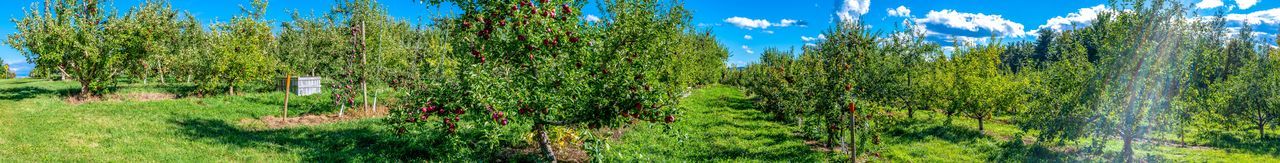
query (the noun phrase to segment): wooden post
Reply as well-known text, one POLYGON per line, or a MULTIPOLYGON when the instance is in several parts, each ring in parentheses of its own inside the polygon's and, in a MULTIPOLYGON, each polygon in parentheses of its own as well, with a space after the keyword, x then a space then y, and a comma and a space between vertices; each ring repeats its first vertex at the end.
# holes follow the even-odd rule
POLYGON ((285 89, 284 104, 282 117, 286 118, 288 117, 288 113, 289 97, 292 86, 291 85, 291 79, 292 81, 291 73, 286 73, 286 79, 285 83, 286 85, 285 89))
POLYGON ((849 104, 850 120, 849 127, 850 134, 848 138, 849 143, 848 147, 850 147, 849 151, 850 155, 850 163, 857 163, 857 152, 856 135, 857 111, 857 102, 855 101, 849 104))

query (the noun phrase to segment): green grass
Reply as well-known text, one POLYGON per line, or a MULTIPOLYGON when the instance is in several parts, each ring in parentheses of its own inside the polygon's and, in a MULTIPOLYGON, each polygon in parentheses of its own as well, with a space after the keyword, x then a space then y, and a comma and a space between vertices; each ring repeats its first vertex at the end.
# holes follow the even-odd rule
POLYGON ((816 162, 826 157, 822 152, 812 151, 797 134, 798 127, 771 121, 771 115, 754 110, 750 101, 737 89, 724 86, 712 86, 707 88, 697 90, 681 104, 682 114, 676 122, 669 125, 653 124, 644 124, 631 127, 627 133, 618 140, 611 140, 607 142, 609 148, 600 152, 606 162, 673 162, 696 161, 734 162, 816 162))
MULTIPOLYGON (((239 96, 223 96, 204 98, 188 98, 142 102, 122 101, 104 101, 73 105, 65 102, 65 95, 78 90, 76 85, 66 82, 56 82, 28 79, 0 80, 0 162, 132 162, 136 161, 153 162, 233 161, 238 162, 342 160, 363 160, 402 155, 382 149, 370 149, 369 146, 394 146, 400 142, 382 142, 383 138, 394 137, 374 119, 305 127, 269 130, 258 130, 238 125, 240 119, 280 114, 282 93, 262 93, 239 96)), ((323 96, 310 96, 291 100, 291 114, 332 112, 332 110, 319 108, 327 99, 323 96)), ((117 92, 146 92, 159 90, 146 88, 134 89, 129 85, 117 92)))
MULTIPOLYGON (((1015 142, 1020 134, 1032 143, 1036 143, 1032 138, 1036 132, 1027 133, 1010 124, 994 121, 985 122, 985 132, 978 132, 976 119, 954 117, 952 125, 944 125, 945 119, 942 114, 928 111, 918 112, 917 120, 909 120, 891 128, 889 133, 885 133, 887 142, 883 145, 884 160, 895 162, 1068 162, 1104 162, 1113 158, 1120 152, 1122 144, 1119 140, 1107 140, 1102 158, 1078 153, 1065 153, 1050 149, 1055 148, 1069 148, 1080 149, 1085 148, 1090 140, 1070 141, 1061 145, 1048 142, 1041 144, 1026 144, 1015 142)), ((1280 154, 1274 153, 1277 149, 1273 148, 1279 141, 1264 142, 1260 141, 1251 141, 1245 138, 1229 138, 1226 142, 1236 143, 1236 147, 1218 145, 1187 147, 1150 143, 1137 143, 1135 158, 1165 162, 1280 162, 1280 154)))
MULTIPOLYGON (((409 160, 440 160, 428 152, 432 141, 399 137, 378 118, 321 125, 278 129, 263 129, 239 123, 241 119, 280 114, 282 93, 252 93, 239 96, 220 96, 139 102, 112 100, 73 105, 66 102, 65 97, 78 91, 78 86, 71 82, 28 79, 0 80, 0 162, 333 162, 395 162, 409 160)), ((640 123, 625 129, 626 133, 616 139, 597 137, 602 143, 587 143, 599 161, 612 162, 825 162, 848 157, 813 150, 798 133, 800 129, 792 124, 776 121, 771 115, 758 111, 741 91, 727 86, 712 86, 695 91, 680 104, 681 113, 676 122, 668 125, 657 123, 640 123)), ((1060 145, 1055 143, 1023 144, 1019 136, 1032 137, 1036 132, 1026 132, 1005 122, 1010 117, 999 117, 984 124, 987 131, 977 131, 977 122, 969 118, 955 117, 948 126, 943 115, 930 111, 918 111, 914 119, 887 125, 888 129, 881 132, 883 144, 862 148, 881 155, 874 158, 869 152, 859 157, 878 162, 1102 162, 1120 151, 1120 141, 1109 140, 1102 157, 1060 152, 1052 149, 1083 148, 1088 140, 1073 141, 1060 145)), ((1139 142, 1137 157, 1164 162, 1280 162, 1280 141, 1274 130, 1270 139, 1258 141, 1252 130, 1244 131, 1199 131, 1188 138, 1195 146, 1186 147, 1139 142)), ((291 99, 291 115, 332 113, 336 111, 328 102, 326 94, 291 99)), ((118 94, 141 92, 169 92, 182 89, 163 85, 126 84, 114 91, 118 94)), ((1167 140, 1168 135, 1153 135, 1167 140)))

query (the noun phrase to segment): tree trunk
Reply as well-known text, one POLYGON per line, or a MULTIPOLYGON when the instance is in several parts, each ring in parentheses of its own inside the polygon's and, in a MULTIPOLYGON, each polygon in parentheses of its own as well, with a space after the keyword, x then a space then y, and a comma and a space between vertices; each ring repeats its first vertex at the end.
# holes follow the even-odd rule
POLYGON ((362 106, 366 113, 368 113, 370 108, 369 104, 369 100, 367 90, 366 83, 362 77, 361 81, 362 97, 362 102, 361 106, 362 106))
POLYGON ((1124 137, 1123 148, 1121 155, 1123 162, 1131 162, 1133 153, 1132 145, 1133 137, 1131 136, 1122 136, 1124 137))
POLYGON ((158 76, 161 84, 167 84, 165 76, 165 73, 167 73, 167 69, 163 68, 163 64, 161 62, 157 61, 157 66, 160 67, 160 70, 158 70, 158 76))
POLYGON ((235 90, 235 79, 231 79, 233 80, 230 80, 228 87, 229 92, 228 93, 233 96, 236 95, 235 90))
POLYGON ((916 110, 911 107, 913 106, 909 106, 907 107, 908 109, 908 118, 910 119, 914 119, 914 110, 916 110))
POLYGON ((546 156, 551 162, 558 162, 552 148, 550 145, 549 138, 547 134, 546 127, 544 124, 535 124, 534 129, 537 132, 539 141, 539 145, 546 156))
POLYGON ((797 126, 801 128, 801 130, 804 130, 804 121, 803 116, 798 116, 797 119, 797 126))
POLYGON ((82 99, 85 98, 92 96, 92 93, 89 88, 90 83, 87 81, 82 81, 84 80, 80 81, 79 82, 81 86, 81 89, 78 96, 82 99))
POLYGON ((1178 133, 1178 137, 1180 142, 1183 147, 1185 147, 1187 144, 1185 140, 1185 131, 1181 131, 1181 129, 1178 133))
POLYGON ((343 103, 345 104, 340 104, 340 106, 339 117, 343 117, 344 116, 344 112, 347 105, 347 104, 343 103))
POLYGON ((944 111, 946 116, 945 124, 947 125, 951 125, 952 123, 952 117, 954 113, 951 111, 944 111))
POLYGON ((984 121, 985 117, 981 117, 979 118, 978 119, 978 125, 979 131, 984 131, 984 121))
POLYGON ((67 73, 64 66, 58 66, 57 69, 59 70, 59 74, 60 76, 59 81, 63 81, 67 80, 69 75, 67 73))
POLYGON ((1258 123, 1259 139, 1265 139, 1265 123, 1258 123))
POLYGON ((834 145, 836 137, 836 132, 839 132, 833 129, 836 124, 832 123, 830 119, 827 119, 826 125, 828 126, 826 132, 827 130, 827 140, 825 145, 829 151, 830 153, 834 153, 836 150, 834 149, 835 145, 834 145))

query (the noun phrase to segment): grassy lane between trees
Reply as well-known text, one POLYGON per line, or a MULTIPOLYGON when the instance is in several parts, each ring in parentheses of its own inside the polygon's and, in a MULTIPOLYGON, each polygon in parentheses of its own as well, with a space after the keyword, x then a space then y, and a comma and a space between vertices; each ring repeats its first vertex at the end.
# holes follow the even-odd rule
POLYGON ((797 134, 797 127, 776 122, 771 120, 771 115, 752 109, 754 106, 740 90, 726 86, 711 86, 706 88, 696 90, 680 104, 682 112, 676 122, 668 126, 657 124, 642 124, 633 127, 618 140, 610 140, 600 154, 608 162, 671 162, 708 160, 727 162, 777 162, 782 161, 817 162, 825 157, 825 153, 812 150, 797 134))

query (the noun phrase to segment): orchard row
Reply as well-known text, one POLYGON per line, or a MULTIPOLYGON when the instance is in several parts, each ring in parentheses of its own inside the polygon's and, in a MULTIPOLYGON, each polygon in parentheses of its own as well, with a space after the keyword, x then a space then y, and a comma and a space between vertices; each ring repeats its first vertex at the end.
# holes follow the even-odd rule
POLYGON ((435 157, 483 159, 500 153, 521 135, 536 134, 547 157, 554 160, 547 138, 547 129, 558 126, 592 128, 628 125, 640 122, 673 122, 679 119, 678 99, 696 87, 719 82, 728 53, 708 32, 692 28, 690 14, 676 1, 626 0, 552 0, 514 1, 426 0, 429 5, 455 4, 462 14, 433 18, 430 24, 415 24, 389 15, 382 5, 373 0, 338 0, 332 11, 313 16, 291 11, 293 20, 278 23, 265 20, 267 1, 255 0, 240 15, 207 27, 188 12, 175 9, 165 0, 147 1, 122 13, 99 1, 51 1, 35 5, 16 21, 19 30, 6 41, 37 66, 31 76, 74 80, 82 86, 79 97, 104 95, 121 80, 196 85, 191 94, 201 96, 242 92, 267 90, 283 77, 318 76, 325 78, 326 91, 331 92, 334 106, 345 108, 377 108, 377 104, 393 108, 386 122, 400 133, 438 142, 427 146, 435 157), (583 20, 585 7, 600 7, 602 20, 583 20))
POLYGON ((1114 3, 1093 22, 1071 29, 1060 31, 1041 29, 1036 40, 1004 43, 993 39, 991 44, 977 45, 956 40, 954 51, 944 51, 939 44, 922 41, 921 29, 910 29, 883 37, 872 34, 858 24, 845 25, 824 34, 830 39, 802 49, 799 54, 774 49, 765 51, 760 62, 727 73, 724 82, 740 86, 757 97, 757 104, 780 119, 797 122, 801 127, 825 129, 827 144, 842 140, 851 141, 855 153, 880 153, 876 145, 891 124, 913 119, 916 111, 929 110, 946 115, 948 124, 953 117, 976 119, 979 131, 994 117, 1009 117, 1009 121, 1043 142, 1095 140, 1083 150, 1089 155, 1118 156, 1111 159, 1128 161, 1133 158, 1135 144, 1148 140, 1170 138, 1150 136, 1159 134, 1177 136, 1172 142, 1187 143, 1184 136, 1239 131, 1257 132, 1256 139, 1247 141, 1265 141, 1267 126, 1280 126, 1280 50, 1275 48, 1277 44, 1257 41, 1248 25, 1233 34, 1223 26, 1228 22, 1224 18, 1190 19, 1185 17, 1201 17, 1174 2, 1159 0, 1133 0, 1114 3), (1101 154, 1109 139, 1123 143, 1119 154, 1101 154))

